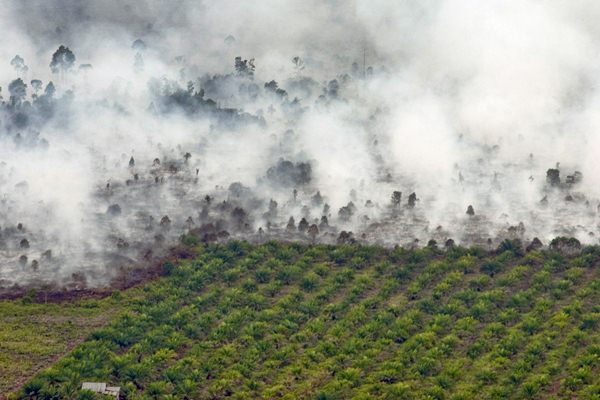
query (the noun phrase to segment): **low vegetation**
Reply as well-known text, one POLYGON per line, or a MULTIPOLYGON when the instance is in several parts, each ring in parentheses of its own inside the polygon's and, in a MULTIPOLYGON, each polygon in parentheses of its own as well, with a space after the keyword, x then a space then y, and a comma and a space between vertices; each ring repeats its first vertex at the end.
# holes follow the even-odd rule
MULTIPOLYGON (((13 399, 94 399, 102 396, 80 390, 82 381, 98 381, 121 387, 126 399, 299 399, 461 399, 564 398, 597 399, 600 395, 600 247, 584 247, 579 254, 566 256, 554 251, 532 251, 526 254, 508 242, 495 254, 475 249, 451 248, 446 251, 430 248, 411 250, 348 245, 335 246, 268 243, 257 246, 235 241, 224 244, 198 245, 195 257, 164 265, 166 276, 142 287, 116 293, 107 300, 123 310, 113 322, 93 333, 64 358, 26 383, 13 399)), ((97 316, 107 310, 100 306, 97 316)))
POLYGON ((38 304, 32 303, 32 293, 17 301, 0 301, 0 396, 14 390, 27 379, 56 360, 80 343, 93 331, 105 325, 115 316, 119 306, 109 299, 99 300, 93 299, 89 300, 57 304, 38 304))

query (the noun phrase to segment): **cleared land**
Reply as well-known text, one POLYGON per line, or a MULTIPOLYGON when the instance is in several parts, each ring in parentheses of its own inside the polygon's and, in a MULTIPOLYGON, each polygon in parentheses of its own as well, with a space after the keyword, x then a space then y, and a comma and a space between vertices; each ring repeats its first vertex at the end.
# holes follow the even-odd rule
MULTIPOLYGON (((600 248, 590 247, 571 257, 548 251, 523 253, 514 243, 505 243, 496 254, 474 249, 454 248, 446 252, 430 248, 411 250, 356 246, 311 246, 271 243, 255 246, 235 241, 224 245, 198 246, 196 257, 163 265, 167 276, 142 287, 124 291, 102 301, 119 303, 122 311, 108 326, 94 331, 75 350, 25 384, 15 398, 32 399, 69 398, 94 399, 94 395, 79 390, 82 381, 99 381, 122 387, 127 399, 254 399, 259 398, 374 399, 569 398, 592 399, 600 397, 600 248)), ((100 305, 92 318, 103 315, 100 305)))
POLYGON ((27 297, 22 301, 0 301, 0 398, 5 394, 17 388, 33 375, 54 362, 84 340, 91 332, 107 324, 115 315, 118 309, 118 305, 108 300, 87 300, 57 304, 30 304, 27 297))

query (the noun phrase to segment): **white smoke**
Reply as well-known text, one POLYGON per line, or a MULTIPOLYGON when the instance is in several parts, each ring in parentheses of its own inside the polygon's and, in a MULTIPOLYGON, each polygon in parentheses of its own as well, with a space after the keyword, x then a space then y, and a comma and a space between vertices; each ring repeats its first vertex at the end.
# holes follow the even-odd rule
POLYGON ((600 5, 591 1, 376 1, 300 0, 248 2, 142 1, 8 1, 0 10, 4 41, 0 51, 0 84, 4 103, 0 144, 0 188, 3 198, 0 213, 0 286, 38 282, 81 283, 81 272, 90 286, 108 284, 122 266, 143 261, 150 248, 155 258, 185 232, 210 223, 234 236, 250 240, 279 239, 334 242, 341 229, 353 231, 356 240, 391 245, 453 238, 459 243, 495 246, 503 238, 517 237, 527 242, 536 236, 546 243, 556 235, 575 236, 587 243, 597 243, 600 188, 598 95, 600 31, 596 23, 600 5), (42 124, 15 125, 8 84, 19 76, 28 86, 27 102, 34 103, 31 79, 55 82, 57 107, 52 118, 42 124), (210 116, 190 116, 185 104, 162 103, 174 93, 201 93, 219 109, 232 109, 210 116), (289 184, 268 176, 280 159, 311 165, 311 181, 289 184), (67 45, 77 57, 73 72, 53 74, 48 65, 58 45, 67 45), (318 225, 322 216, 328 217, 330 229, 322 227, 314 239, 305 233, 285 229, 289 217, 318 225), (234 58, 239 56, 257 65, 253 78, 234 76, 234 58), (546 182, 546 171, 558 163, 563 185, 552 190, 546 182), (264 86, 273 79, 288 94, 287 100, 264 86), (10 63, 18 53, 29 69, 16 71, 10 63), (351 201, 356 209, 348 219, 337 212, 351 201), (401 208, 391 206, 392 191, 402 191, 401 208), (232 220, 235 206, 245 209, 239 227, 232 220), (584 180, 572 185, 564 181, 579 170, 584 180), (118 203, 122 214, 110 218, 107 208, 118 203), (278 203, 277 215, 267 213, 271 199, 278 203), (412 191, 418 199, 414 208, 405 206, 412 191), (137 38, 146 42, 146 49, 131 48, 137 38), (45 250, 52 250, 52 261, 41 261, 45 250), (474 218, 464 214, 469 204, 476 210, 474 218), (318 190, 330 209, 313 197, 318 190), (227 189, 237 181, 243 188, 227 189), (168 215, 171 225, 159 224, 168 215))

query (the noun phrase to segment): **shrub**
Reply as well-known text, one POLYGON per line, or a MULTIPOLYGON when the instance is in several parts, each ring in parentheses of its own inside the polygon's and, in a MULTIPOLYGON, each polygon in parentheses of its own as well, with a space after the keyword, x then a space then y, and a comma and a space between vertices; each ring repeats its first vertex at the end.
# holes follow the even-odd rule
POLYGON ((173 263, 169 262, 167 262, 162 265, 162 270, 164 275, 170 275, 175 267, 173 263))
POLYGON ((316 289, 317 286, 319 282, 320 276, 313 272, 310 272, 303 277, 300 283, 300 287, 305 291, 310 292, 316 289))
POLYGON ((250 293, 257 291, 257 286, 256 284, 253 280, 249 279, 248 279, 243 282, 242 287, 245 292, 250 293))
POLYGON ((301 268, 294 265, 285 267, 276 272, 276 279, 282 283, 286 285, 290 285, 294 282, 301 276, 302 272, 301 268))
POLYGON ((500 262, 491 260, 488 260, 481 265, 480 270, 481 272, 486 274, 492 277, 496 274, 502 270, 502 266, 500 262))
POLYGON ((497 252, 501 254, 502 253, 508 252, 517 257, 523 256, 524 252, 522 241, 518 239, 504 239, 501 243, 497 249, 497 252))
POLYGON ((181 241, 184 245, 189 246, 191 247, 196 246, 200 243, 199 239, 196 235, 188 234, 184 234, 181 239, 181 241))

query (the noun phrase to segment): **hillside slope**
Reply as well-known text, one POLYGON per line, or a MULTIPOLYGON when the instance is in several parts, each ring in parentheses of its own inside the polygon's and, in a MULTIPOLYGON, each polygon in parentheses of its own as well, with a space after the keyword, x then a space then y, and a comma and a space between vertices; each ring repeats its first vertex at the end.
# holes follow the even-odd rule
POLYGON ((255 246, 237 241, 222 245, 198 245, 196 257, 163 266, 169 275, 142 288, 135 298, 127 300, 127 311, 109 326, 97 331, 65 358, 27 383, 15 398, 28 399, 70 398, 93 399, 93 394, 79 391, 81 381, 99 381, 120 386, 127 399, 230 399, 282 398, 345 399, 598 398, 600 394, 600 248, 585 247, 581 254, 568 257, 549 251, 523 253, 508 244, 504 251, 491 254, 475 249, 454 248, 445 252, 430 248, 411 250, 356 246, 311 246, 271 243, 255 246))
POLYGON ((56 361, 59 357, 71 350, 92 332, 105 325, 115 317, 119 309, 118 304, 109 298, 98 301, 93 299, 61 304, 38 304, 32 303, 28 295, 17 301, 0 301, 0 399, 4 399, 6 394, 22 385, 27 379, 56 361))

